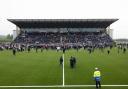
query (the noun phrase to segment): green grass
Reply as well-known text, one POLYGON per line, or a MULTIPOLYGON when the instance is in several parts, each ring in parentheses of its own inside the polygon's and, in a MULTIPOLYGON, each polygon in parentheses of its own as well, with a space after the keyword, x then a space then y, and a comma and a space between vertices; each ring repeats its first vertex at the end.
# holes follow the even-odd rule
MULTIPOLYGON (((59 65, 59 58, 62 54, 62 52, 57 52, 54 50, 47 50, 49 51, 44 50, 41 54, 41 52, 36 53, 35 50, 31 51, 30 53, 26 52, 20 52, 15 55, 17 56, 12 56, 12 51, 6 51, 0 51, 0 86, 7 85, 56 85, 62 85, 62 71, 63 67, 59 65)), ((77 52, 76 50, 72 50, 66 51, 65 56, 65 84, 68 85, 78 85, 95 84, 93 77, 94 68, 97 67, 101 70, 102 79, 101 83, 104 84, 113 85, 124 84, 128 85, 128 53, 127 51, 124 55, 121 51, 118 55, 116 48, 113 48, 108 56, 107 51, 106 53, 107 49, 102 52, 101 51, 97 49, 94 53, 90 54, 85 50, 82 49, 77 52), (69 64, 69 60, 71 56, 75 56, 77 59, 77 63, 75 68, 71 69, 69 64)), ((122 87, 104 87, 101 89, 122 89, 122 87)), ((93 87, 84 87, 86 88, 81 87, 81 89, 96 89, 93 87)), ((34 89, 36 88, 17 88, 19 89, 34 89)), ((78 87, 76 88, 67 88, 67 87, 63 89, 78 89, 78 87)), ((128 89, 128 87, 123 87, 123 89, 128 89)), ((40 88, 43 89, 50 89, 48 88, 40 88)), ((59 88, 51 88, 54 89, 61 89, 59 88)), ((18 89, 16 88, 12 88, 13 89, 18 89)), ((11 89, 11 88, 7 88, 7 89, 11 89)))
POLYGON ((72 50, 66 53, 65 58, 66 61, 65 70, 66 84, 94 84, 93 77, 94 68, 97 67, 101 70, 102 80, 102 84, 128 84, 128 53, 124 54, 122 53, 118 54, 116 49, 113 49, 111 53, 108 55, 106 51, 106 49, 104 53, 100 52, 102 51, 96 50, 94 53, 90 54, 86 51, 81 50, 78 52, 74 50, 72 50), (68 61, 71 55, 76 56, 77 60, 77 63, 76 68, 71 70, 69 67, 69 61, 68 61))
MULTIPOLYGON (((3 89, 97 89, 94 87, 81 87, 77 88, 79 87, 73 88, 75 87, 66 88, 68 87, 65 87, 61 88, 0 88, 3 89)), ((103 87, 100 89, 128 89, 128 87, 103 87)))
POLYGON ((29 53, 25 52, 21 53, 17 53, 14 57, 10 51, 5 51, 0 53, 0 85, 53 85, 62 84, 62 67, 60 67, 58 63, 58 59, 62 53, 56 53, 53 51, 39 52, 38 53, 34 52, 29 53))

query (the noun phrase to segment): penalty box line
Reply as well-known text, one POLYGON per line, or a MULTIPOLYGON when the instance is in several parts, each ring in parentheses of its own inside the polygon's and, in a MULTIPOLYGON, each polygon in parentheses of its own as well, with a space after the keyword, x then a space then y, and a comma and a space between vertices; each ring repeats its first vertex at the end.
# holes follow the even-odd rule
POLYGON ((63 84, 62 84, 64 87, 65 83, 65 78, 64 71, 65 73, 64 68, 64 52, 63 54, 63 84))
MULTIPOLYGON (((97 85, 65 85, 65 87, 95 87, 97 85)), ((124 87, 128 87, 128 85, 102 85, 100 86, 109 87, 122 87, 120 86, 124 87)))
MULTIPOLYGON (((50 86, 0 86, 0 88, 8 88, 6 87, 11 88, 27 88, 32 87, 30 88, 34 87, 39 88, 37 87, 41 88, 45 87, 49 88, 58 87, 95 87, 95 85, 63 85, 65 86, 61 85, 50 85, 52 86, 48 85, 50 86)), ((100 86, 107 87, 128 87, 128 85, 102 85, 100 86)))

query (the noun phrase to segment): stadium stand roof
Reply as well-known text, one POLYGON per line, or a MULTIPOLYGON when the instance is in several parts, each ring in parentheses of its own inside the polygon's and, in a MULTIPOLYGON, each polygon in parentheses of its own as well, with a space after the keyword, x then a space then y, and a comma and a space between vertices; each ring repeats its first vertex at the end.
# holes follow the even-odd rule
POLYGON ((7 20, 15 24, 16 25, 21 28, 106 28, 112 24, 114 22, 118 20, 119 19, 9 19, 7 20))

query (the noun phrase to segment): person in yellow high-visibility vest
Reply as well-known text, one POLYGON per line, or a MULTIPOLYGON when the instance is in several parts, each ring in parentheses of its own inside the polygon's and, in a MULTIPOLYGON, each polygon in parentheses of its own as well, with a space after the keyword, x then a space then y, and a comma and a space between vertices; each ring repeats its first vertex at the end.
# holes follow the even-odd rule
POLYGON ((98 68, 96 66, 94 73, 94 75, 93 76, 96 82, 96 88, 100 88, 101 86, 101 82, 100 84, 101 78, 101 74, 98 68))

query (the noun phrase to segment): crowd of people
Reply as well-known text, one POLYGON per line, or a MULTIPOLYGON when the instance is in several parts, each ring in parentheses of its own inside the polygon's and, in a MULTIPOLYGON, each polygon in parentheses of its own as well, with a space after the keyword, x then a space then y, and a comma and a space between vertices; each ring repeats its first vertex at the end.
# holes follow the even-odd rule
POLYGON ((0 43, 0 51, 4 50, 5 49, 10 49, 11 47, 10 48, 10 43, 0 43))
POLYGON ((58 45, 65 44, 73 44, 82 45, 91 46, 89 45, 97 47, 102 46, 107 46, 112 45, 113 42, 109 35, 105 33, 101 32, 69 32, 65 33, 55 32, 57 33, 51 32, 46 33, 48 32, 24 32, 26 33, 22 33, 13 41, 16 43, 34 44, 38 43, 39 44, 48 44, 46 45, 53 44, 60 44, 58 45))
MULTIPOLYGON (((44 49, 48 50, 49 49, 57 50, 57 53, 60 50, 62 50, 64 54, 65 52, 65 51, 72 48, 78 51, 81 47, 82 48, 86 49, 90 53, 94 52, 95 48, 99 48, 103 53, 103 51, 105 47, 110 47, 111 49, 113 45, 113 41, 109 36, 109 35, 103 32, 71 32, 63 33, 57 32, 55 33, 51 32, 45 33, 47 32, 21 32, 17 38, 11 43, 0 43, 0 50, 8 49, 12 49, 15 56, 16 51, 26 51, 26 49, 29 53, 31 49, 35 49, 37 53, 39 48, 40 51, 40 48, 42 53, 44 49)), ((128 45, 124 45, 126 46, 119 44, 121 45, 117 45, 118 51, 119 54, 122 50, 122 52, 125 53, 128 47, 128 45)), ((107 53, 110 54, 110 50, 108 50, 107 53)))

